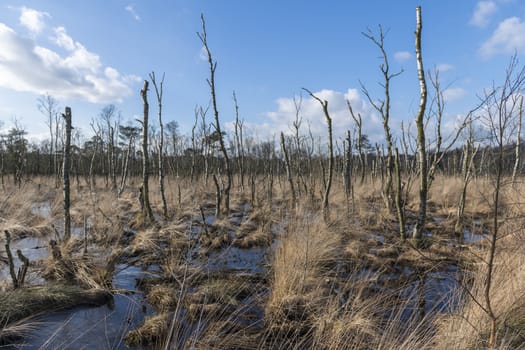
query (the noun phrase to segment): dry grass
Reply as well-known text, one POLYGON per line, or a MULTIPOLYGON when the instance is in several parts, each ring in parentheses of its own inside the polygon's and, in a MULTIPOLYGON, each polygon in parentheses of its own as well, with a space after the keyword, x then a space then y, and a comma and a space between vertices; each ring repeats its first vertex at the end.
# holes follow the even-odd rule
MULTIPOLYGON (((507 226, 502 228, 502 234, 507 236, 499 244, 496 257, 490 296, 493 310, 498 318, 498 332, 497 339, 498 349, 510 349, 523 348, 525 344, 525 335, 522 331, 525 327, 525 254, 522 247, 525 243, 525 233, 521 227, 517 230, 507 226)), ((473 297, 465 297, 465 305, 455 314, 443 316, 440 321, 439 331, 435 338, 436 348, 441 349, 476 349, 485 348, 488 337, 490 319, 478 303, 485 307, 484 292, 486 277, 486 264, 480 262, 473 276, 474 280, 470 293, 473 297)), ((482 257, 484 252, 478 252, 482 257)))
MULTIPOLYGON (((44 260, 42 264, 42 276, 49 280, 64 283, 70 283, 77 284, 86 288, 92 288, 99 289, 109 288, 111 284, 111 275, 112 271, 111 266, 107 265, 105 261, 101 261, 97 257, 101 255, 105 256, 106 252, 102 251, 92 252, 88 254, 83 253, 84 242, 80 239, 73 237, 68 241, 58 245, 54 248, 56 256, 51 256, 44 260)), ((110 262, 115 258, 108 258, 107 261, 110 262)))
POLYGON ((275 254, 273 265, 273 273, 272 294, 268 303, 268 313, 280 313, 285 311, 281 310, 282 303, 288 300, 303 296, 310 292, 315 292, 319 284, 319 280, 327 270, 336 263, 341 238, 327 227, 320 216, 313 215, 313 218, 306 215, 288 224, 288 229, 282 236, 282 240, 275 254))
POLYGON ((24 288, 13 291, 0 293, 0 319, 4 325, 8 325, 31 316, 34 316, 43 312, 59 309, 67 308, 79 305, 93 305, 97 306, 105 304, 110 300, 111 296, 106 290, 98 289, 92 289, 86 290, 76 286, 62 284, 58 285, 53 284, 46 286, 24 288))
MULTIPOLYGON (((396 217, 384 209, 380 177, 354 186, 354 203, 346 198, 340 177, 335 179, 330 200, 330 218, 326 223, 320 214, 321 182, 317 183, 314 200, 304 194, 297 208, 291 208, 286 181, 275 179, 271 204, 266 180, 260 176, 254 202, 247 206, 250 188, 240 194, 236 186, 232 189, 231 212, 211 224, 209 237, 192 233, 192 226, 202 226, 199 207, 203 207, 208 215, 214 211, 214 190, 212 180, 206 188, 201 179, 192 183, 187 179, 168 179, 166 190, 169 208, 168 219, 160 216, 160 199, 155 178, 151 183, 151 199, 154 212, 158 219, 155 225, 144 226, 138 200, 137 184, 129 186, 119 199, 99 181, 93 194, 84 186, 73 190, 72 206, 73 223, 79 227, 88 219, 90 250, 88 254, 82 254, 83 240, 74 238, 60 248, 62 259, 49 259, 43 264, 46 277, 87 287, 109 288, 115 261, 130 262, 142 266, 158 265, 160 276, 142 281, 141 287, 158 313, 128 335, 127 343, 160 348, 168 337, 170 324, 176 327, 174 344, 182 348, 209 349, 431 349, 474 349, 484 346, 488 318, 470 298, 458 315, 439 318, 437 335, 433 337, 429 330, 435 319, 406 319, 410 306, 394 285, 379 285, 377 276, 384 272, 396 273, 405 266, 430 271, 444 264, 467 260, 459 251, 462 247, 446 245, 461 185, 459 179, 437 176, 430 195, 429 215, 447 220, 429 220, 428 228, 434 233, 419 251, 398 241, 396 217), (269 270, 270 280, 227 270, 210 273, 198 266, 209 250, 232 246, 243 249, 258 247, 270 249, 274 256, 269 270), (194 247, 200 248, 200 262, 194 262, 187 253, 194 247), (259 316, 247 309, 247 298, 250 306, 261 306, 259 316), (136 234, 122 235, 126 226, 137 228, 136 234), (111 262, 106 265, 103 257, 109 257, 111 262), (364 267, 372 271, 367 276, 364 267)), ((493 298, 500 320, 499 347, 509 349, 523 345, 521 330, 525 328, 525 264, 525 255, 512 247, 521 247, 525 241, 520 235, 522 223, 518 219, 525 210, 522 201, 525 185, 506 186, 502 194, 504 209, 501 244, 498 253, 493 298)), ((20 197, 13 195, 19 191, 11 188, 13 200, 0 202, 0 228, 9 227, 15 236, 34 235, 49 235, 51 224, 59 222, 62 208, 60 190, 49 187, 42 178, 39 183, 28 184, 20 197), (47 219, 28 214, 34 201, 51 203, 51 217, 47 219)), ((491 183, 480 177, 470 184, 466 212, 469 221, 489 216, 491 183)), ((417 204, 417 187, 412 186, 407 207, 409 224, 417 204)), ((483 283, 482 265, 474 283, 473 294, 479 297, 483 283)), ((469 261, 484 253, 482 244, 471 250, 469 261)))
MULTIPOLYGON (((302 349, 306 348, 325 349, 428 349, 430 334, 421 328, 424 323, 418 319, 403 319, 402 315, 407 313, 408 303, 395 304, 391 297, 393 295, 375 292, 376 275, 362 274, 362 255, 369 242, 357 239, 366 237, 359 226, 346 225, 342 222, 335 222, 327 225, 321 218, 298 210, 298 217, 291 219, 287 229, 275 254, 273 265, 273 279, 271 285, 271 294, 266 305, 266 319, 267 327, 261 348, 278 349, 302 349), (344 240, 348 240, 346 248, 342 249, 344 240), (344 261, 349 258, 354 261, 349 264, 344 261), (392 315, 385 319, 386 314, 392 315), (344 277, 339 275, 343 271, 344 277)), ((385 245, 379 253, 378 259, 395 258, 400 253, 397 247, 385 245)))
POLYGON ((125 341, 128 346, 145 346, 149 348, 160 348, 167 339, 169 328, 169 323, 172 316, 168 313, 162 313, 149 317, 147 317, 143 324, 138 328, 131 331, 125 336, 125 341))

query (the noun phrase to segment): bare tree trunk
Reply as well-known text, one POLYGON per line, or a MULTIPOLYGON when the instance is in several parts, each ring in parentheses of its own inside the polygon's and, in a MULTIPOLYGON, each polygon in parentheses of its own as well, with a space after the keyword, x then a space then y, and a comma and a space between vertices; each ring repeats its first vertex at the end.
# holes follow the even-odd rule
POLYGON ((144 82, 143 88, 141 91, 141 95, 143 102, 143 113, 142 130, 143 134, 142 151, 142 187, 141 191, 142 193, 143 213, 144 217, 148 219, 150 223, 153 222, 154 218, 150 203, 149 194, 149 166, 148 143, 148 127, 149 109, 149 105, 147 99, 147 94, 149 83, 146 79, 144 82))
POLYGON ((354 211, 355 207, 354 192, 352 182, 352 172, 353 162, 352 145, 351 134, 350 130, 347 130, 347 137, 346 142, 347 148, 345 154, 344 175, 345 195, 347 202, 347 207, 349 206, 348 204, 349 198, 351 198, 352 206, 352 212, 354 211))
POLYGON ((214 174, 213 173, 213 178, 215 186, 216 192, 216 205, 215 216, 218 218, 220 216, 221 210, 221 190, 217 176, 214 174))
POLYGON ((286 148, 285 140, 283 132, 280 133, 280 138, 281 148, 284 156, 286 169, 287 177, 290 187, 292 198, 292 206, 295 207, 296 203, 296 197, 292 173, 290 161, 287 149, 286 148))
POLYGON ((239 121, 239 109, 235 92, 234 90, 233 96, 235 107, 235 139, 237 151, 237 162, 239 170, 240 180, 240 184, 241 192, 245 193, 244 192, 244 179, 245 175, 244 162, 244 156, 243 133, 243 121, 239 121))
POLYGON ((132 145, 134 141, 134 138, 132 134, 129 139, 127 150, 124 162, 121 181, 120 188, 118 192, 118 196, 120 196, 123 192, 125 188, 127 177, 129 164, 130 154, 131 156, 132 145))
POLYGON ((472 173, 473 161, 478 149, 473 147, 473 140, 471 136, 467 141, 464 147, 463 153, 462 172, 462 181, 463 179, 462 189, 458 203, 458 206, 456 214, 456 221, 454 229, 455 234, 459 237, 463 237, 464 225, 464 213, 466 201, 467 191, 468 186, 470 182, 472 173))
POLYGON ((67 242, 71 235, 71 227, 70 204, 70 179, 69 172, 70 174, 71 142, 71 128, 72 130, 71 120, 72 116, 70 107, 65 107, 65 112, 62 116, 65 120, 65 142, 64 146, 63 169, 63 182, 64 204, 64 238, 67 242))
POLYGON ((193 183, 195 175, 196 163, 196 155, 197 151, 196 149, 197 145, 195 135, 195 130, 197 126, 198 122, 198 110, 196 107, 195 112, 195 120, 194 124, 192 128, 191 135, 192 150, 191 159, 190 182, 193 183))
POLYGON ((352 187, 351 179, 352 175, 352 148, 351 135, 350 130, 347 130, 346 147, 345 157, 344 172, 344 178, 345 192, 348 197, 351 193, 352 187))
POLYGON ((58 190, 59 187, 60 179, 60 168, 58 154, 58 146, 59 124, 59 118, 58 113, 55 113, 55 131, 54 144, 54 148, 55 152, 53 156, 54 157, 55 179, 55 186, 58 190))
POLYGON ((295 165, 295 173, 297 177, 297 195, 301 197, 301 188, 304 189, 305 194, 309 193, 308 192, 308 185, 306 180, 304 176, 304 172, 302 162, 303 161, 302 144, 300 134, 300 129, 302 122, 301 112, 302 104, 302 94, 298 101, 295 96, 293 98, 295 110, 295 119, 292 124, 293 125, 295 145, 295 152, 291 152, 296 156, 290 156, 290 162, 295 165), (292 161, 295 159, 295 162, 292 161))
POLYGON ((522 96, 520 101, 519 114, 519 118, 518 123, 516 140, 515 157, 515 161, 512 174, 512 183, 515 184, 517 172, 521 161, 520 141, 521 137, 522 118, 523 114, 523 96, 522 96))
MULTIPOLYGON (((109 130, 109 142, 110 140, 109 149, 109 167, 110 167, 109 171, 111 179, 112 189, 112 190, 116 192, 117 190, 117 184, 116 167, 115 142, 115 127, 111 126, 109 130)), ((118 131, 117 129, 117 133, 118 135, 118 131)))
POLYGON ((208 81, 209 88, 210 87, 215 120, 215 129, 218 134, 220 147, 224 158, 227 178, 227 184, 224 190, 224 201, 226 213, 229 213, 230 207, 230 192, 232 184, 232 175, 229 157, 226 148, 223 135, 220 124, 218 107, 217 106, 215 83, 215 72, 217 65, 217 63, 213 61, 211 53, 208 46, 204 15, 201 15, 202 27, 202 33, 197 33, 207 53, 210 70, 210 78, 208 81))
POLYGON ((329 114, 328 107, 328 100, 322 100, 309 91, 309 90, 302 88, 309 93, 311 97, 317 100, 322 106, 326 121, 327 125, 328 135, 328 163, 328 179, 326 180, 325 191, 323 197, 323 213, 326 221, 329 217, 329 196, 331 188, 332 182, 334 165, 334 161, 332 129, 332 120, 329 114))
POLYGON ((158 116, 160 132, 159 139, 158 169, 159 179, 159 190, 161 195, 163 215, 166 219, 168 215, 167 203, 166 200, 164 184, 165 171, 164 170, 164 129, 162 119, 162 107, 163 87, 164 79, 165 75, 163 74, 162 78, 159 85, 157 85, 154 72, 150 73, 150 78, 155 89, 158 105, 158 116))
POLYGON ((426 217, 426 209, 428 188, 427 183, 427 164, 426 153, 424 116, 426 107, 427 97, 427 92, 421 48, 421 32, 422 28, 421 13, 421 6, 416 6, 416 28, 415 37, 416 55, 419 84, 420 84, 420 100, 418 113, 416 117, 416 124, 418 132, 418 155, 420 182, 419 197, 419 207, 417 220, 413 232, 413 238, 417 240, 421 239, 425 227, 426 217))
POLYGON ((365 172, 366 172, 365 165, 365 160, 362 147, 363 142, 362 125, 362 119, 360 113, 358 113, 357 118, 354 113, 349 100, 347 100, 347 105, 350 112, 351 116, 355 123, 357 128, 357 139, 356 148, 358 152, 359 162, 361 175, 360 178, 360 184, 364 184, 365 172))
POLYGON ((405 209, 404 205, 403 196, 401 176, 401 171, 399 155, 398 149, 396 146, 395 151, 395 156, 394 160, 395 164, 395 204, 398 218, 399 226, 399 231, 401 239, 406 239, 405 220, 405 209))
POLYGON ((383 62, 380 66, 384 81, 381 85, 383 86, 385 92, 385 96, 384 100, 374 101, 363 84, 360 84, 365 95, 374 108, 381 114, 383 122, 383 127, 387 146, 386 165, 386 181, 383 181, 383 195, 386 207, 389 212, 392 212, 393 192, 393 174, 394 170, 393 155, 393 145, 392 136, 389 124, 390 114, 390 83, 391 79, 401 74, 403 71, 395 73, 390 73, 390 68, 387 54, 384 45, 384 36, 381 25, 379 28, 379 38, 376 38, 369 30, 369 33, 363 33, 363 35, 372 41, 381 51, 383 62))

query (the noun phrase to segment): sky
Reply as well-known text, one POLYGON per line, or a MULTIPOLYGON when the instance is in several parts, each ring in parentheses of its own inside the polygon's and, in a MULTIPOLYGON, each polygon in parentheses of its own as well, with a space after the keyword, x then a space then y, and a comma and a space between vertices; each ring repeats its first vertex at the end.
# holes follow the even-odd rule
MULTIPOLYGON (((309 124, 313 135, 325 136, 326 128, 321 106, 301 89, 306 88, 328 101, 336 139, 355 126, 347 109, 346 100, 362 115, 364 131, 373 143, 384 140, 380 116, 369 104, 360 86, 364 84, 374 99, 382 97, 379 50, 362 34, 368 30, 377 35, 380 24, 386 34, 385 43, 392 72, 404 71, 391 83, 392 109, 391 129, 398 138, 400 123, 413 123, 419 100, 414 41, 416 5, 421 5, 423 22, 422 47, 425 70, 439 69, 445 100, 444 130, 452 131, 458 120, 477 104, 484 89, 503 81, 506 67, 514 52, 521 60, 525 52, 525 1, 513 0, 419 0, 318 1, 308 0, 169 0, 99 0, 81 1, 49 0, 1 0, 0 5, 0 124, 4 131, 18 123, 34 141, 48 137, 46 119, 37 107, 37 99, 46 93, 58 100, 62 111, 65 106, 72 107, 73 125, 86 137, 91 136, 90 121, 99 119, 100 110, 109 104, 114 104, 120 112, 123 125, 141 117, 142 103, 139 93, 144 81, 153 70, 158 78, 164 74, 163 122, 178 121, 182 133, 189 133, 193 124, 195 106, 207 106, 211 97, 208 86, 209 68, 197 33, 201 30, 200 14, 205 15, 210 51, 217 62, 216 87, 221 123, 231 136, 235 113, 232 92, 236 92, 240 118, 244 121, 245 133, 261 139, 269 139, 281 132, 290 133, 295 115, 294 97, 302 99, 301 112, 303 133, 309 124)), ((153 125, 156 114, 155 96, 152 89, 149 95, 153 125)))

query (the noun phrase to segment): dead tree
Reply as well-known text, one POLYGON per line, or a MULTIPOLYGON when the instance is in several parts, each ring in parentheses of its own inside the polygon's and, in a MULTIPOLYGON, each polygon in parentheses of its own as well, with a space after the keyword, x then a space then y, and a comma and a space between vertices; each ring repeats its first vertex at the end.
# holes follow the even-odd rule
POLYGON ((46 117, 46 125, 48 126, 50 137, 49 151, 50 155, 49 160, 49 173, 55 175, 56 181, 56 185, 58 188, 58 180, 57 178, 58 174, 57 155, 58 151, 54 148, 55 142, 55 138, 59 136, 57 136, 54 131, 54 126, 57 120, 58 120, 57 116, 59 115, 58 106, 58 101, 49 94, 46 94, 38 98, 38 108, 41 113, 46 117))
POLYGON ((291 167, 288 150, 287 150, 286 146, 285 139, 283 132, 281 132, 280 135, 280 142, 285 162, 287 178, 290 186, 290 188, 292 199, 292 206, 295 207, 296 203, 296 194, 295 192, 293 179, 291 167))
POLYGON ((293 132, 295 144, 295 151, 293 152, 294 156, 291 156, 291 163, 295 165, 295 173, 297 176, 297 188, 298 196, 301 196, 301 188, 303 188, 306 195, 308 192, 308 185, 306 180, 304 177, 304 171, 302 163, 303 161, 302 139, 300 135, 300 129, 302 122, 301 112, 302 102, 302 96, 301 94, 298 101, 295 95, 293 99, 295 111, 295 118, 292 124, 293 128, 293 132))
POLYGON ((106 186, 108 186, 108 182, 111 181, 111 186, 112 190, 118 193, 117 187, 116 172, 116 167, 115 142, 116 135, 114 134, 116 129, 118 135, 118 119, 115 123, 113 120, 117 112, 115 105, 110 104, 104 107, 100 113, 100 118, 104 121, 106 125, 98 128, 102 129, 101 135, 106 134, 107 154, 107 168, 104 175, 106 179, 106 186))
POLYGON ((134 149, 133 144, 134 146, 135 139, 138 135, 140 131, 138 128, 131 126, 119 126, 121 131, 120 136, 122 138, 128 138, 127 151, 123 162, 120 186, 118 193, 119 198, 124 191, 129 170, 129 163, 133 149, 134 149))
POLYGON ((400 165, 399 152, 397 146, 395 149, 395 157, 394 161, 395 165, 395 202, 396 210, 398 218, 399 226, 399 231, 401 239, 406 239, 405 220, 405 201, 403 197, 403 193, 401 175, 401 169, 400 165))
POLYGON ((162 120, 162 108, 163 86, 165 75, 164 73, 158 86, 157 84, 154 71, 149 75, 155 90, 156 95, 158 104, 158 109, 159 131, 158 160, 159 187, 162 203, 162 209, 164 218, 167 218, 168 214, 167 204, 166 200, 164 184, 165 171, 164 168, 164 128, 162 120))
POLYGON ((334 163, 333 141, 332 132, 332 120, 329 114, 328 107, 328 100, 322 100, 307 89, 303 88, 310 96, 316 100, 321 104, 327 125, 328 137, 328 179, 325 178, 325 173, 323 170, 323 180, 325 184, 325 189, 323 197, 323 213, 326 221, 329 217, 329 196, 331 188, 333 175, 334 163))
POLYGON ((393 142, 389 124, 390 116, 390 86, 391 80, 402 73, 402 70, 396 73, 391 73, 388 58, 385 47, 384 42, 385 37, 381 26, 379 26, 379 33, 377 38, 369 29, 367 33, 363 33, 363 35, 372 41, 379 49, 382 56, 383 62, 380 66, 384 81, 381 85, 384 89, 385 94, 384 99, 375 101, 371 96, 365 86, 361 82, 361 87, 363 92, 372 106, 380 113, 383 121, 383 127, 385 135, 385 140, 387 145, 386 164, 386 181, 384 181, 383 194, 386 208, 390 212, 392 208, 393 196, 393 173, 394 169, 393 156, 393 142))
POLYGON ((10 233, 5 229, 5 249, 8 261, 9 271, 13 284, 14 289, 20 288, 24 283, 25 277, 26 277, 29 265, 29 259, 23 255, 20 249, 17 250, 16 253, 19 259, 22 263, 22 266, 19 267, 17 272, 15 272, 15 266, 13 257, 10 246, 11 238, 10 233))
POLYGON ((365 159, 363 153, 363 145, 362 122, 362 118, 360 113, 357 114, 357 117, 354 113, 353 109, 349 100, 346 100, 347 104, 350 114, 356 125, 357 131, 356 150, 357 148, 360 170, 361 174, 360 179, 360 183, 363 184, 365 176, 365 159))
POLYGON ((196 165, 196 160, 197 146, 195 132, 196 129, 198 124, 198 118, 199 114, 198 109, 199 108, 195 107, 194 114, 194 123, 192 127, 191 134, 191 143, 192 147, 191 158, 190 182, 193 183, 195 175, 196 165))
POLYGON ((223 190, 224 196, 224 205, 226 213, 229 213, 230 205, 230 192, 232 184, 232 175, 229 157, 227 151, 221 129, 217 104, 215 84, 215 73, 217 65, 216 61, 213 60, 211 52, 208 46, 206 29, 204 16, 201 14, 202 29, 202 33, 197 33, 202 43, 207 55, 210 71, 210 77, 207 81, 211 92, 211 97, 215 120, 214 127, 218 135, 220 148, 224 158, 227 178, 227 183, 223 190))
POLYGON ((355 207, 354 195, 352 183, 352 173, 353 161, 352 146, 351 131, 347 130, 346 142, 342 142, 346 147, 344 158, 345 158, 344 167, 344 177, 345 195, 347 203, 348 203, 350 197, 352 201, 352 212, 355 207))
POLYGON ((515 54, 511 60, 507 69, 504 83, 499 87, 493 87, 491 91, 486 91, 485 100, 485 109, 486 114, 484 120, 486 125, 490 131, 495 149, 495 171, 493 199, 492 226, 492 232, 489 239, 489 255, 486 261, 487 267, 484 290, 484 310, 489 318, 490 322, 490 327, 488 343, 489 348, 494 347, 496 341, 497 323, 500 315, 496 313, 491 295, 492 285, 492 277, 495 265, 496 251, 496 245, 499 238, 500 224, 500 193, 504 184, 503 182, 504 162, 504 148, 509 141, 511 126, 518 113, 521 97, 525 89, 525 67, 518 68, 518 60, 515 54))
POLYGON ((142 138, 142 182, 141 191, 140 195, 142 199, 142 209, 143 215, 149 222, 153 222, 154 218, 150 203, 149 194, 149 174, 148 129, 149 107, 147 95, 149 84, 148 80, 144 80, 144 84, 141 91, 141 95, 143 103, 143 120, 141 121, 143 137, 142 138))
POLYGON ((456 222, 454 228, 455 235, 461 238, 463 237, 464 225, 464 213, 466 201, 467 193, 467 189, 471 179, 472 175, 473 165, 474 159, 479 147, 474 147, 474 140, 472 127, 472 123, 471 121, 469 131, 469 137, 466 142, 463 148, 463 155, 461 176, 463 181, 460 196, 458 203, 456 214, 456 222))
POLYGON ((519 166, 521 162, 521 153, 520 149, 521 143, 520 144, 521 136, 522 121, 523 113, 523 96, 522 96, 520 101, 519 114, 517 130, 516 137, 515 160, 515 161, 512 174, 512 183, 515 184, 516 177, 519 166))
POLYGON ((69 240, 71 233, 70 199, 70 176, 71 148, 71 132, 72 128, 71 121, 72 116, 70 107, 65 107, 65 113, 61 115, 65 121, 65 142, 64 146, 63 167, 63 183, 64 205, 64 239, 69 240))
POLYGON ((240 180, 240 184, 241 192, 245 193, 244 192, 245 162, 244 144, 243 135, 243 124, 244 124, 243 120, 239 120, 239 109, 236 94, 234 90, 233 94, 233 98, 235 106, 235 141, 237 152, 237 162, 239 170, 240 180))
POLYGON ((416 6, 416 23, 415 42, 418 77, 420 88, 420 101, 418 111, 416 118, 416 125, 418 133, 418 164, 420 180, 419 197, 419 206, 417 220, 413 232, 413 238, 419 240, 422 236, 424 230, 426 219, 426 209, 428 189, 427 182, 427 168, 426 149, 425 132, 424 117, 427 99, 427 90, 421 48, 421 33, 422 29, 421 10, 421 6, 416 6))
POLYGON ((435 176, 435 174, 444 157, 459 138, 459 137, 466 126, 468 121, 472 115, 479 107, 474 109, 469 112, 462 122, 456 129, 450 140, 447 140, 448 144, 442 149, 443 139, 441 131, 442 118, 444 113, 445 103, 442 90, 440 86, 439 77, 439 71, 435 70, 434 74, 429 74, 429 78, 431 82, 434 92, 434 96, 431 101, 429 109, 429 118, 435 114, 436 120, 436 140, 432 158, 428 153, 427 156, 429 165, 427 173, 427 193, 429 192, 435 176))

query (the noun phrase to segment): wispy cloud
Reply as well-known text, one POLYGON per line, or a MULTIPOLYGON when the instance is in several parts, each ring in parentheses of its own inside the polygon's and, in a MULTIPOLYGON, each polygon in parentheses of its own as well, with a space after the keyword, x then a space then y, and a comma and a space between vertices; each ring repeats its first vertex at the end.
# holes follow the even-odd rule
POLYGON ((458 87, 459 88, 449 88, 443 91, 443 97, 446 102, 451 102, 460 100, 467 96, 468 94, 466 90, 458 87))
POLYGON ((99 56, 91 51, 68 35, 64 27, 54 28, 54 41, 58 47, 65 49, 67 53, 62 55, 50 48, 37 43, 37 39, 24 37, 3 23, 0 23, 0 86, 17 91, 22 91, 40 94, 47 92, 59 98, 76 98, 96 103, 118 102, 132 93, 130 85, 139 78, 132 75, 121 75, 115 68, 103 65, 99 56))
POLYGON ((512 53, 516 51, 520 51, 525 49, 525 22, 517 17, 511 17, 500 22, 498 26, 489 39, 483 43, 479 50, 479 52, 482 56, 487 58, 501 53, 506 54, 512 53))
POLYGON ((20 8, 20 12, 19 23, 27 29, 33 33, 38 34, 44 29, 46 25, 44 21, 45 18, 51 16, 47 12, 43 12, 33 9, 29 8, 25 7, 20 8))
POLYGON ((436 69, 440 72, 444 72, 452 70, 455 68, 453 65, 445 63, 444 63, 436 65, 436 69))
POLYGON ((394 58, 397 62, 402 63, 407 61, 411 59, 412 58, 412 54, 410 52, 406 51, 399 51, 395 53, 394 54, 394 58))
POLYGON ((472 25, 479 27, 485 27, 490 21, 491 16, 497 11, 497 4, 493 1, 481 1, 477 3, 477 4, 473 14, 469 22, 472 25))
POLYGON ((130 4, 125 7, 125 10, 131 14, 131 15, 135 20, 140 22, 141 20, 141 18, 137 12, 134 4, 130 4))
POLYGON ((54 28, 54 30, 55 35, 53 39, 56 44, 60 47, 66 49, 67 51, 71 51, 75 50, 76 45, 72 38, 68 35, 65 28, 63 27, 58 27, 54 28))

